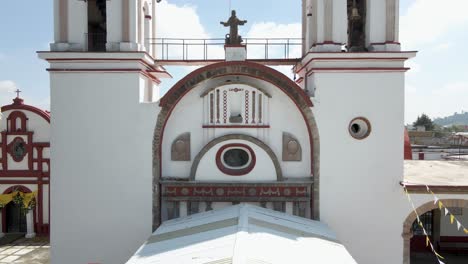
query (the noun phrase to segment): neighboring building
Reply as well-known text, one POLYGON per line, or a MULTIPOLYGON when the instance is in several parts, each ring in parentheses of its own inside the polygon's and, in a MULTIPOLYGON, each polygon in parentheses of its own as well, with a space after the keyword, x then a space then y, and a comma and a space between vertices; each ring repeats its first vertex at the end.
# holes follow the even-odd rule
MULTIPOLYGON (((220 60, 164 60, 157 57, 155 46, 146 41, 154 36, 156 0, 98 0, 94 1, 54 0, 55 38, 50 51, 39 52, 39 57, 50 63, 51 105, 53 110, 51 183, 53 192, 51 207, 53 222, 51 231, 52 263, 124 263, 155 230, 153 240, 175 239, 168 247, 177 247, 175 233, 158 236, 174 227, 186 235, 185 241, 196 240, 201 231, 227 223, 208 216, 206 226, 199 219, 213 214, 196 214, 218 209, 233 213, 232 206, 241 203, 264 207, 267 216, 281 210, 281 218, 299 222, 286 224, 273 217, 266 221, 266 233, 279 232, 278 241, 292 232, 304 236, 326 230, 336 234, 339 253, 348 256, 341 246, 341 242, 358 263, 409 263, 415 215, 407 201, 401 183, 409 184, 418 210, 434 210, 431 194, 419 192, 433 181, 404 179, 404 106, 405 62, 417 54, 412 51, 401 51, 398 40, 399 0, 303 0, 303 56, 295 60, 274 59, 250 60, 246 58, 246 46, 231 41, 240 39, 230 36, 226 41, 226 57, 220 60), (187 74, 160 99, 158 84, 168 75, 163 65, 193 65, 198 63, 205 66, 187 74), (267 65, 294 64, 294 71, 299 77, 295 82, 267 65), (307 234, 301 231, 303 221, 323 227, 307 234), (191 229, 176 224, 185 221, 191 229), (345 42, 349 52, 341 52, 345 42), (303 220, 297 217, 312 219, 323 223, 303 220)), ((449 201, 468 199, 466 188, 456 194, 448 182, 435 191, 449 201)), ((253 222, 238 223, 246 217, 235 214, 230 221, 246 228, 253 222)), ((214 253, 210 263, 222 263, 224 257, 217 259, 214 253)), ((452 206, 465 206, 464 202, 446 202, 452 206)), ((230 23, 246 23, 233 18, 230 23)), ((300 252, 310 253, 305 246, 300 252)))
POLYGON ((0 129, 1 133, 0 146, 0 194, 8 194, 17 191, 25 193, 37 192, 35 209, 24 214, 18 205, 12 202, 8 203, 1 211, 1 233, 26 233, 26 237, 32 237, 36 234, 49 234, 49 190, 50 168, 50 113, 24 103, 23 99, 16 97, 11 105, 1 106, 1 112, 0 129))

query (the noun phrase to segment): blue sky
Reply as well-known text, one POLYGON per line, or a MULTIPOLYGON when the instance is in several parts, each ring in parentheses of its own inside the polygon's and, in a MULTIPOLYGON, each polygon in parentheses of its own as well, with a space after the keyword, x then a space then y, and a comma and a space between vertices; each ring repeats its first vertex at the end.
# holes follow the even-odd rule
MULTIPOLYGON (((468 51, 465 46, 468 41, 468 0, 401 0, 401 41, 405 50, 419 50, 418 57, 407 64, 413 69, 407 74, 406 109, 406 122, 411 122, 423 111, 433 117, 449 115, 455 112, 468 111, 468 51)), ((4 1, 0 10, 0 32, 2 37, 0 41, 0 105, 9 103, 14 95, 13 90, 19 88, 23 91, 22 96, 30 103, 49 110, 49 77, 46 71, 47 64, 37 58, 36 50, 48 50, 48 45, 53 38, 52 0, 43 1, 4 1)), ((191 37, 216 38, 225 36, 226 29, 219 25, 219 21, 228 19, 229 13, 229 0, 164 0, 160 3, 159 16, 158 37, 191 37)), ((300 37, 300 0, 231 0, 232 8, 238 10, 238 16, 249 21, 241 30, 242 36, 257 37, 300 37)), ((170 67, 170 71, 175 76, 174 80, 163 80, 162 91, 166 91, 174 82, 193 69, 188 67, 178 68, 170 67)))

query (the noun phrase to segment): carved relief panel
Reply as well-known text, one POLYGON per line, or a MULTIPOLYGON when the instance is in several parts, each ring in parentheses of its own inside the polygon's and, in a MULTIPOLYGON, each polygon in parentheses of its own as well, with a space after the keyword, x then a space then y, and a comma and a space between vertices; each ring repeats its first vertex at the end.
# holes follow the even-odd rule
POLYGON ((283 134, 283 145, 282 157, 283 161, 301 161, 302 159, 302 150, 301 146, 299 142, 292 134, 285 132, 283 134))
POLYGON ((171 147, 171 160, 174 161, 190 161, 191 159, 190 137, 190 133, 188 132, 181 135, 174 140, 171 147))

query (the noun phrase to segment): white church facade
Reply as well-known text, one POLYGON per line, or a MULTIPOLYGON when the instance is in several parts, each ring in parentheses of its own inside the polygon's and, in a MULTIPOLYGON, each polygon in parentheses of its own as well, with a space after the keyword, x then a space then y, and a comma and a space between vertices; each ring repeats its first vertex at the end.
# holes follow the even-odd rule
MULTIPOLYGON (((55 40, 48 51, 38 52, 40 58, 49 62, 51 90, 51 190, 51 263, 125 263, 159 226, 172 221, 190 222, 191 217, 200 219, 199 213, 221 209, 228 213, 232 205, 261 214, 262 210, 279 211, 291 216, 319 221, 329 227, 357 263, 409 263, 412 225, 416 217, 401 184, 408 184, 416 209, 435 210, 432 194, 424 193, 425 180, 411 182, 404 178, 404 98, 406 62, 417 54, 413 51, 401 51, 398 37, 399 19, 399 0, 302 0, 303 52, 293 69, 298 78, 294 81, 269 66, 269 61, 250 60, 245 54, 246 45, 226 41, 226 59, 221 62, 209 62, 180 80, 164 95, 160 95, 159 84, 170 76, 149 40, 156 36, 155 11, 158 7, 157 0, 128 0, 94 1, 54 0, 55 40)), ((463 207, 468 195, 467 189, 455 190, 443 182, 435 192, 447 205, 463 207)), ((273 221, 276 212, 270 212, 267 221, 273 221)), ((292 230, 291 226, 284 224, 281 230, 292 230)))

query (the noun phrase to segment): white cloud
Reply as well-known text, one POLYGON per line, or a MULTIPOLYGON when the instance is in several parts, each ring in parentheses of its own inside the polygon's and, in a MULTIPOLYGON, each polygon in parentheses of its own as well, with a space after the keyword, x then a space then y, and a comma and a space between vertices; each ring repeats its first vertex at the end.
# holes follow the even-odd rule
POLYGON ((0 92, 9 92, 13 93, 13 91, 17 89, 17 85, 13 81, 9 80, 1 80, 0 83, 0 92))
MULTIPOLYGON (((203 41, 197 40, 186 40, 189 39, 206 39, 211 38, 201 23, 196 7, 192 5, 186 5, 180 6, 168 3, 166 0, 163 0, 158 6, 156 14, 156 21, 157 25, 156 36, 158 38, 174 38, 171 40, 166 40, 166 44, 168 42, 172 43, 164 47, 164 59, 182 59, 183 53, 182 39, 185 39, 185 43, 203 43, 203 41)), ((185 52, 188 59, 204 59, 204 50, 202 45, 187 45, 185 52)), ((209 58, 213 58, 222 56, 224 51, 222 45, 217 46, 208 46, 208 54, 209 58)), ((162 54, 161 47, 158 47, 158 54, 162 54)))
MULTIPOLYGON (((268 52, 268 58, 284 58, 289 56, 289 58, 299 58, 301 55, 301 45, 293 45, 289 46, 290 51, 289 54, 285 54, 285 46, 282 44, 286 43, 286 38, 301 38, 302 32, 302 27, 300 23, 284 24, 278 24, 274 22, 262 22, 253 24, 252 26, 245 36, 248 38, 261 38, 265 39, 280 38, 285 38, 278 40, 269 40, 269 44, 274 43, 278 45, 269 45, 268 52)), ((248 50, 249 58, 265 59, 265 46, 261 45, 256 46, 250 46, 248 50)), ((301 43, 301 41, 292 41, 292 43, 301 43)))
POLYGON ((454 29, 468 24, 468 17, 466 13, 468 9, 468 1, 464 0, 446 0, 442 1, 438 0, 415 0, 410 6, 405 14, 401 18, 401 41, 406 48, 412 49, 416 48, 439 41, 447 32, 454 29))
POLYGON ((431 118, 448 116, 456 112, 465 111, 468 109, 468 101, 465 99, 468 98, 468 82, 454 82, 434 90, 431 92, 427 92, 425 87, 416 87, 410 84, 406 88, 406 124, 414 121, 416 117, 422 113, 428 114, 431 118))
POLYGON ((0 80, 0 106, 1 106, 13 103, 12 102, 11 100, 14 98, 14 92, 17 88, 17 87, 16 83, 10 80, 0 80))
POLYGON ((450 49, 453 45, 452 43, 446 42, 444 43, 439 44, 435 46, 431 49, 431 50, 435 52, 442 52, 450 49))

